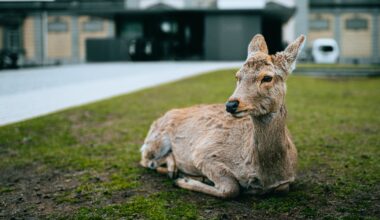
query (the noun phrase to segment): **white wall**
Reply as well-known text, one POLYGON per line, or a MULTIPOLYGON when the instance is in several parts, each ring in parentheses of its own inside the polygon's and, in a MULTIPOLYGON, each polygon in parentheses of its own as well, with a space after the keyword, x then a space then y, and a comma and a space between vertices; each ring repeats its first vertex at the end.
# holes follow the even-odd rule
POLYGON ((185 6, 185 0, 141 0, 139 3, 139 8, 143 9, 148 8, 152 6, 160 3, 168 5, 175 8, 184 8, 185 6))
POLYGON ((296 12, 293 16, 287 23, 283 25, 283 41, 288 42, 288 43, 294 41, 299 35, 303 34, 307 35, 308 33, 308 24, 309 16, 308 18, 309 10, 309 1, 307 0, 278 0, 274 2, 276 2, 284 5, 288 7, 296 7, 296 12))
POLYGON ((266 3, 266 1, 264 0, 224 0, 218 0, 217 3, 217 7, 220 9, 257 9, 264 8, 266 3))

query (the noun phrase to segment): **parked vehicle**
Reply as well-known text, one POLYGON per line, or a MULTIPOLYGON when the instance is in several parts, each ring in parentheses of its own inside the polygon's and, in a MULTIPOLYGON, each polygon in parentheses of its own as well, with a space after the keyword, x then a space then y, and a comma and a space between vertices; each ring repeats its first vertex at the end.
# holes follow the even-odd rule
POLYGON ((315 40, 312 45, 312 57, 315 63, 337 63, 339 56, 339 48, 337 43, 334 39, 328 38, 321 38, 316 40, 315 40))

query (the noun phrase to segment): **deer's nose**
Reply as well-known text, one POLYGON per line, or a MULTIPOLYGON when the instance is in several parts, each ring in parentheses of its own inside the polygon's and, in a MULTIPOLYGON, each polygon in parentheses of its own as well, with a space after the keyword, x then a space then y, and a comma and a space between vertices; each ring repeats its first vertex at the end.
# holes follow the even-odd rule
POLYGON ((226 111, 232 114, 236 113, 236 109, 237 110, 239 105, 239 101, 235 100, 233 101, 228 101, 226 104, 226 111))

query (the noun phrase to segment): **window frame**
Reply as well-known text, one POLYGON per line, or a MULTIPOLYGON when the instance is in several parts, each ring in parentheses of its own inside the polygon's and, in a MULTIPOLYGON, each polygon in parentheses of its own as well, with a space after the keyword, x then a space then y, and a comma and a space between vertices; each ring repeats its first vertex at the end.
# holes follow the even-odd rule
POLYGON ((318 17, 310 20, 309 21, 309 29, 314 31, 318 31, 329 30, 330 28, 330 20, 324 18, 318 17), (325 26, 320 26, 318 27, 314 24, 321 24, 321 22, 324 22, 325 24, 325 26), (318 22, 320 23, 317 23, 318 22))
POLYGON ((369 28, 369 23, 368 19, 361 17, 356 17, 358 16, 351 18, 347 18, 345 21, 345 29, 348 30, 359 31, 368 30, 369 28), (360 26, 361 25, 363 26, 360 26))
POLYGON ((68 22, 61 18, 62 17, 56 16, 51 20, 53 21, 48 21, 48 23, 47 28, 49 33, 65 33, 69 31, 68 22))
POLYGON ((87 33, 91 33, 102 32, 104 31, 104 23, 105 23, 103 19, 99 18, 91 18, 82 23, 82 31, 87 33))

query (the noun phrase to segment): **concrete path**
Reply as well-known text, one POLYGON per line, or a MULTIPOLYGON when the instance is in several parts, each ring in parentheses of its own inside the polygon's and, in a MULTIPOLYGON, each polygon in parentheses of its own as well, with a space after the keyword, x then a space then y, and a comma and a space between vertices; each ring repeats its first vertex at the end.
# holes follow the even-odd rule
POLYGON ((43 115, 71 107, 76 106, 127 93, 164 83, 173 81, 210 71, 224 68, 239 67, 243 62, 145 62, 141 63, 116 63, 70 65, 66 66, 0 71, 0 125, 8 124, 43 115))

